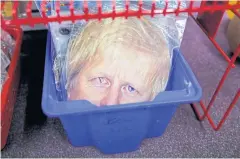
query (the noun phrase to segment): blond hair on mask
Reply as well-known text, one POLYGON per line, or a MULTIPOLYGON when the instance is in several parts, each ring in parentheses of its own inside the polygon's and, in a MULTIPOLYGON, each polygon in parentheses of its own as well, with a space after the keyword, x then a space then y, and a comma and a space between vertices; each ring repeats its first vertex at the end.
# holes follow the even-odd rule
POLYGON ((69 45, 67 53, 66 64, 66 77, 67 81, 66 88, 68 90, 74 87, 74 79, 86 62, 92 59, 96 56, 97 49, 100 45, 106 48, 114 43, 121 43, 129 47, 135 47, 144 52, 149 53, 153 55, 157 62, 156 66, 158 70, 152 82, 154 82, 152 90, 154 97, 160 92, 165 89, 169 74, 170 68, 170 55, 169 50, 164 38, 162 31, 156 26, 146 19, 141 18, 131 17, 127 19, 123 18, 117 18, 113 20, 109 18, 98 21, 97 20, 88 22, 87 24, 75 38, 71 39, 69 45))

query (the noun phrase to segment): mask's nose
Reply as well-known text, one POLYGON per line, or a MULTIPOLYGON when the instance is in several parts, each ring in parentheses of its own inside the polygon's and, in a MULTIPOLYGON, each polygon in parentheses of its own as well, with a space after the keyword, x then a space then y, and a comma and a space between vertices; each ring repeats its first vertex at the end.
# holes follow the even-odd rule
POLYGON ((118 105, 119 103, 119 91, 117 89, 113 89, 109 88, 111 89, 106 95, 100 102, 100 106, 113 105, 118 105))

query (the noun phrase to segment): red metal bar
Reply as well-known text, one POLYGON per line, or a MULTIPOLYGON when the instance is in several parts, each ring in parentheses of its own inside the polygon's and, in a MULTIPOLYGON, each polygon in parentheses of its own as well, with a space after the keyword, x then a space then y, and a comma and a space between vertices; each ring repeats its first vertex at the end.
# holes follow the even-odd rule
MULTIPOLYGON (((88 21, 90 19, 89 16, 88 2, 87 0, 84 0, 83 8, 85 16, 85 20, 88 21)), ((73 19, 75 18, 73 17, 72 17, 73 19)), ((76 18, 75 20, 77 20, 76 18)), ((83 14, 83 16, 84 16, 84 15, 83 14)), ((97 18, 97 17, 96 16, 96 18, 97 18)), ((79 19, 80 19, 80 18, 79 17, 79 19)), ((84 19, 84 18, 83 17, 83 19, 84 19)))
MULTIPOLYGON (((41 13, 43 17, 41 18, 46 19, 47 18, 46 13, 46 6, 47 2, 46 1, 42 1, 41 4, 41 13)), ((42 23, 46 24, 46 22, 44 22, 42 23)))
MULTIPOLYGON (((223 16, 225 11, 224 10, 220 11, 221 10, 214 11, 216 10, 212 10, 209 12, 205 12, 198 15, 197 19, 202 26, 208 33, 210 36, 214 38, 215 37, 221 22, 223 16)), ((228 1, 202 1, 201 6, 209 6, 214 8, 219 5, 228 5, 228 1)))
POLYGON ((152 0, 152 4, 151 13, 151 17, 154 17, 154 12, 156 8, 156 0, 152 0))
MULTIPOLYGON (((27 4, 26 8, 26 12, 27 16, 31 21, 32 17, 32 1, 31 1, 27 4)), ((32 27, 34 27, 34 23, 32 23, 28 24, 32 27)))
POLYGON ((227 68, 221 80, 220 81, 218 86, 207 108, 205 106, 202 101, 200 101, 200 105, 204 112, 205 113, 201 116, 195 104, 192 104, 197 116, 200 119, 198 120, 202 120, 206 117, 207 117, 210 124, 213 128, 216 131, 220 129, 225 121, 229 115, 231 111, 237 102, 239 98, 240 94, 240 89, 239 87, 238 91, 235 96, 233 100, 229 106, 223 117, 220 121, 218 125, 216 126, 213 121, 213 120, 209 114, 209 111, 212 106, 213 102, 215 101, 216 97, 222 86, 227 76, 232 68, 232 64, 236 61, 237 58, 240 54, 240 45, 239 45, 234 54, 232 58, 231 57, 231 62, 229 63, 227 68))
MULTIPOLYGON (((221 48, 216 41, 210 34, 210 33, 206 31, 200 23, 194 18, 192 14, 190 14, 191 16, 199 26, 213 44, 224 57, 229 63, 227 68, 224 73, 224 74, 219 83, 216 90, 215 90, 214 94, 209 103, 207 107, 207 108, 201 100, 200 103, 199 103, 203 111, 203 115, 201 116, 195 104, 192 104, 193 107, 199 120, 203 120, 206 116, 208 120, 213 129, 216 131, 220 129, 225 121, 229 115, 234 106, 239 98, 240 94, 240 87, 233 100, 226 111, 223 117, 217 126, 215 125, 213 120, 209 114, 209 111, 212 106, 214 101, 215 101, 216 97, 220 90, 231 69, 236 66, 234 64, 237 58, 240 54, 240 44, 238 47, 235 52, 234 56, 230 59, 227 55, 221 48)), ((235 9, 232 9, 233 13, 235 13, 236 16, 240 17, 240 16, 239 12, 235 9)), ((219 26, 219 25, 221 21, 219 21, 217 25, 219 26)), ((218 29, 218 28, 219 27, 215 28, 218 29)))
MULTIPOLYGON (((168 9, 168 3, 166 0, 166 7, 163 9, 155 9, 153 14, 151 9, 147 10, 133 11, 128 11, 129 5, 126 4, 126 11, 124 12, 119 12, 115 13, 111 12, 106 13, 102 13, 101 18, 101 19, 105 18, 118 17, 133 17, 131 16, 140 17, 146 15, 160 14, 164 14, 164 15, 168 14, 191 13, 198 12, 215 11, 219 10, 221 11, 229 9, 238 9, 240 8, 240 4, 230 5, 215 5, 214 7, 210 6, 195 7, 191 7, 178 9, 168 9)), ((36 24, 46 24, 50 22, 51 22, 74 21, 83 19, 87 20, 94 19, 99 19, 99 17, 98 13, 94 14, 89 14, 88 12, 88 8, 85 4, 87 4, 87 1, 85 0, 84 3, 84 15, 74 15, 64 16, 50 17, 46 17, 46 13, 45 9, 47 1, 43 1, 41 9, 42 8, 41 12, 43 16, 44 17, 35 17, 31 19, 31 21, 30 22, 28 17, 19 19, 14 19, 8 20, 10 19, 5 19, 1 22, 7 25, 13 25, 17 26, 24 25, 28 25, 33 23, 36 24)), ((128 2, 128 0, 125 1, 128 2)))
POLYGON ((167 13, 168 5, 168 0, 166 0, 165 3, 165 7, 163 11, 163 12, 164 17, 167 13))
POLYGON ((240 96, 240 88, 239 90, 231 103, 229 107, 224 115, 222 119, 218 125, 215 129, 215 130, 219 130, 229 115, 232 110, 236 104, 240 96))
MULTIPOLYGON (((240 45, 239 45, 237 50, 236 51, 236 52, 231 60, 231 61, 228 66, 223 76, 220 81, 218 86, 217 87, 211 100, 210 101, 210 102, 207 108, 207 110, 208 112, 211 107, 212 107, 213 103, 215 100, 225 81, 227 77, 230 72, 230 71, 232 68, 232 66, 235 62, 238 55, 238 52, 240 52, 240 45)), ((206 113, 203 114, 206 115, 206 113)))
MULTIPOLYGON (((74 15, 74 1, 72 0, 70 0, 69 11, 70 9, 70 16, 73 17, 74 15)), ((72 20, 72 24, 73 23, 76 21, 72 20)))
MULTIPOLYGON (((190 15, 193 19, 199 26, 205 34, 216 48, 219 52, 225 59, 227 62, 231 62, 231 60, 227 55, 223 49, 221 47, 212 36, 208 34, 208 33, 202 26, 195 18, 191 13, 190 15)), ((234 68, 235 66, 233 63, 232 67, 234 68)))
POLYGON ((112 11, 113 15, 112 19, 114 20, 116 15, 116 0, 113 0, 112 3, 112 11))
POLYGON ((98 15, 98 19, 100 22, 102 15, 101 17, 102 13, 102 1, 100 0, 97 1, 98 15))
POLYGON ((180 0, 176 0, 178 1, 178 5, 176 11, 176 16, 180 15, 179 14, 180 7, 181 5, 181 1, 180 0))
POLYGON ((190 1, 189 8, 192 9, 193 7, 194 1, 190 1))
POLYGON ((139 8, 139 11, 138 18, 142 17, 141 16, 142 11, 142 7, 143 3, 142 0, 139 0, 138 4, 139 8))
MULTIPOLYGON (((240 12, 235 9, 230 10, 237 16, 238 16, 239 19, 240 17, 240 12)), ((240 1, 239 2, 240 4, 240 1)))
MULTIPOLYGON (((239 89, 230 105, 229 106, 223 117, 220 121, 218 125, 217 126, 215 125, 213 120, 207 111, 205 106, 202 104, 200 104, 202 109, 203 109, 204 112, 206 112, 206 118, 207 117, 210 124, 215 131, 218 131, 222 126, 226 120, 232 110, 237 102, 240 96, 240 89, 239 89)), ((202 120, 205 116, 201 116, 197 109, 196 105, 193 105, 193 106, 198 117, 199 119, 201 118, 202 120)))
POLYGON ((56 1, 55 6, 58 20, 59 23, 61 23, 60 17, 61 19, 60 12, 60 8, 61 6, 60 1, 56 1))
MULTIPOLYGON (((125 18, 127 19, 128 18, 129 8, 129 0, 126 0, 125 3, 125 18)), ((116 18, 116 15, 115 16, 116 18)))
POLYGON ((6 144, 12 118, 14 106, 16 101, 16 97, 18 89, 20 78, 20 62, 19 64, 20 58, 20 53, 23 33, 21 28, 17 28, 13 27, 9 26, 11 27, 6 28, 6 30, 9 34, 13 36, 16 42, 15 45, 12 56, 11 62, 8 69, 8 76, 9 76, 2 88, 1 95, 1 149, 3 149, 6 144))
MULTIPOLYGON (((212 5, 213 7, 218 4, 219 1, 212 1, 212 5)), ((215 11, 210 11, 211 14, 215 13, 213 12, 215 11)))
POLYGON ((17 0, 13 5, 12 17, 15 19, 19 18, 17 16, 18 4, 19 4, 17 0))
MULTIPOLYGON (((1 16, 1 27, 5 29, 6 29, 6 25, 4 21, 4 18, 2 14, 2 11, 0 12, 1 16)), ((1 2, 1 9, 4 8, 5 2, 1 2)))

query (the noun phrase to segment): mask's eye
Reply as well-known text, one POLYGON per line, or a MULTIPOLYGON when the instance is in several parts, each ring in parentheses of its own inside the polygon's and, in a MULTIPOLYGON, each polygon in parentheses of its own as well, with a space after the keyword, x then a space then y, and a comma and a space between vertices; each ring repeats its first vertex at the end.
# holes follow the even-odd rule
POLYGON ((108 80, 106 78, 100 77, 98 79, 101 84, 108 84, 108 80))
POLYGON ((127 86, 127 90, 130 92, 132 92, 136 91, 135 88, 131 87, 132 86, 127 86))
POLYGON ((135 94, 139 92, 133 87, 129 85, 125 85, 127 86, 123 86, 122 89, 123 91, 129 94, 135 94))
POLYGON ((91 80, 92 85, 100 87, 106 87, 110 85, 110 83, 108 79, 103 77, 98 77, 91 80))

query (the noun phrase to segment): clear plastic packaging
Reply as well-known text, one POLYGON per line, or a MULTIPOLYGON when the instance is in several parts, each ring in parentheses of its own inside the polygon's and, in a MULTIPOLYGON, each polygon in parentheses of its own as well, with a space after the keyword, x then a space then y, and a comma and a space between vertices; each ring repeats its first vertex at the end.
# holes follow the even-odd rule
POLYGON ((10 59, 9 58, 2 50, 1 48, 1 85, 0 87, 2 91, 2 87, 8 77, 8 74, 7 69, 10 63, 10 59))
MULTIPOLYGON (((73 24, 71 22, 57 23, 50 23, 49 25, 55 50, 52 51, 53 69, 57 91, 59 91, 61 100, 74 100, 85 99, 97 105, 108 105, 138 102, 143 102, 153 100, 157 93, 165 90, 168 80, 168 78, 171 68, 172 49, 180 46, 187 18, 187 14, 181 14, 178 16, 172 15, 157 15, 153 18, 149 16, 145 16, 140 20, 136 17, 126 20, 122 18, 117 18, 113 21, 110 19, 104 19, 99 22, 98 20, 91 20, 87 22, 83 20, 78 21, 73 24), (130 82, 125 81, 132 84, 123 85, 116 96, 124 96, 125 101, 119 98, 119 103, 104 102, 104 99, 115 92, 106 95, 106 91, 114 85, 115 80, 100 76, 88 80, 92 82, 91 84, 86 82, 84 86, 78 83, 84 83, 81 78, 80 72, 84 72, 84 65, 86 65, 93 59, 98 62, 102 61, 96 58, 100 58, 101 54, 97 52, 103 42, 105 47, 99 52, 106 52, 113 44, 116 45, 114 52, 118 52, 125 47, 126 53, 126 45, 129 49, 129 55, 134 48, 136 53, 144 50, 148 53, 153 53, 156 59, 161 57, 158 61, 160 65, 151 66, 153 74, 162 76, 158 83, 158 87, 149 94, 155 94, 148 98, 145 98, 146 94, 142 93, 154 88, 143 89, 143 81, 138 87, 130 82), (159 66, 158 72, 154 72, 154 68, 159 66), (109 37, 115 36, 119 40, 114 40, 109 37), (137 101, 130 96, 138 97, 137 101), (113 28, 118 28, 122 31, 119 31, 113 28), (104 37, 105 31, 107 37, 104 37), (168 53, 165 54, 166 49, 168 53), (91 90, 89 94, 88 89, 91 90), (100 91, 102 93, 95 93, 100 91), (81 90, 79 87, 83 87, 81 90), (134 92, 133 94, 129 92, 134 92)), ((114 57, 120 59, 119 69, 110 72, 120 72, 122 68, 127 67, 125 72, 129 72, 134 63, 134 58, 132 64, 126 62, 128 58, 125 59, 120 57, 114 57)), ((102 12, 112 12, 112 1, 102 1, 102 12)), ((93 1, 88 1, 89 13, 97 13, 97 3, 93 1)), ((75 14, 82 14, 83 1, 75 1, 75 14)), ((119 0, 116 3, 116 12, 124 10, 125 1, 119 0)), ((139 8, 138 1, 130 1, 130 10, 136 10, 139 8)), ((165 0, 156 1, 157 8, 165 9, 165 0)), ((152 1, 143 1, 143 9, 151 9, 152 1)), ((177 1, 169 1, 168 8, 177 8, 177 1)), ((145 70, 152 65, 145 60, 146 65, 142 63, 141 70, 145 70)), ((53 3, 50 16, 56 16, 53 3)), ((66 8, 61 11, 61 15, 70 14, 66 8)), ((144 79, 143 76, 136 79, 138 73, 131 80, 138 82, 138 79, 144 79)), ((108 61, 109 55, 101 60, 108 61)), ((148 80, 153 81, 150 77, 144 81, 148 84, 148 80)), ((187 3, 182 2, 182 7, 186 7, 187 3)), ((110 69, 114 64, 109 64, 110 69)), ((101 65, 107 65, 107 61, 101 65)), ((105 70, 109 69, 106 66, 105 70)), ((126 75, 118 75, 121 76, 128 76, 126 75)), ((108 102, 110 99, 106 99, 108 102)))
POLYGON ((2 29, 1 30, 1 86, 0 86, 2 91, 2 86, 3 86, 8 77, 8 68, 10 64, 11 59, 14 49, 15 45, 15 41, 11 36, 11 35, 2 29))
POLYGON ((1 48, 6 55, 9 56, 10 59, 12 56, 13 50, 15 45, 15 41, 11 36, 11 35, 7 33, 7 32, 2 29, 1 30, 1 36, 0 34, 1 38, 1 48))

